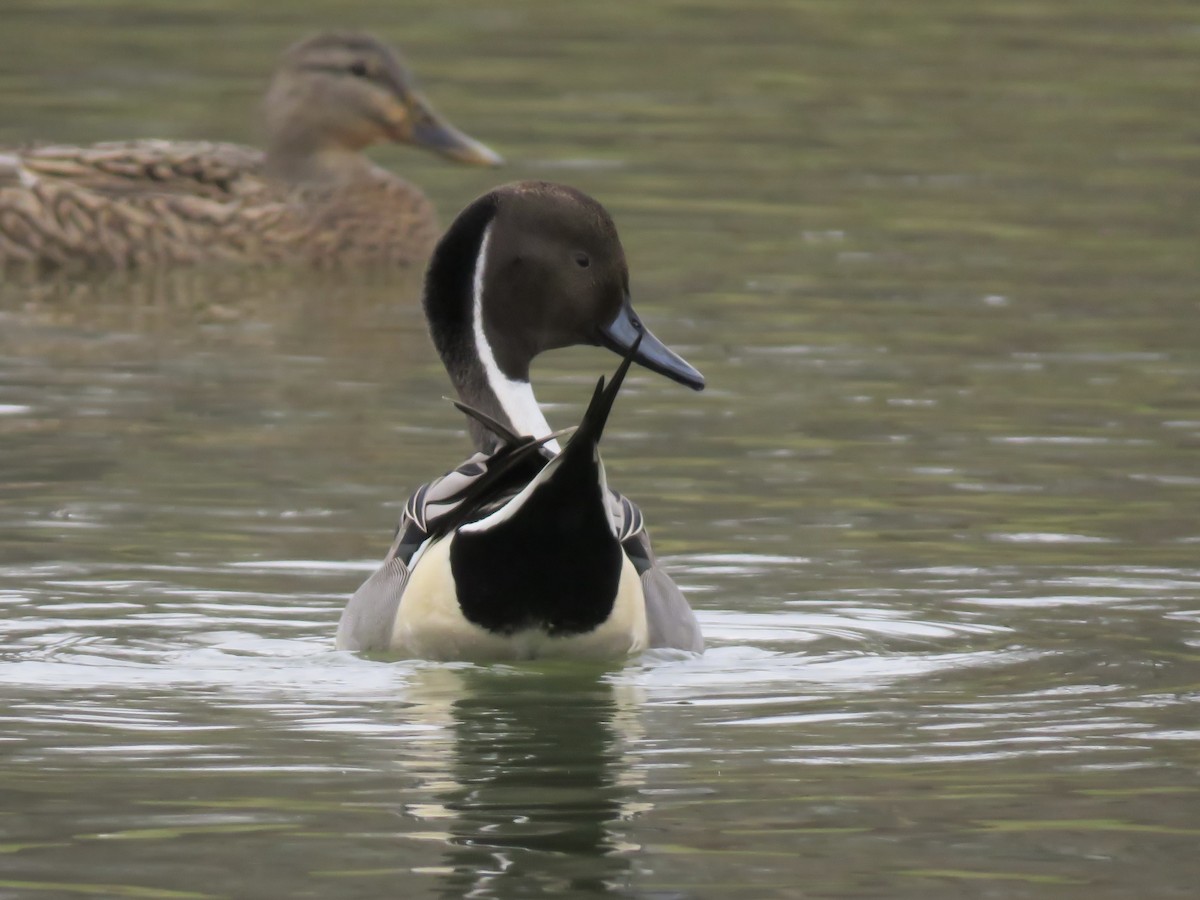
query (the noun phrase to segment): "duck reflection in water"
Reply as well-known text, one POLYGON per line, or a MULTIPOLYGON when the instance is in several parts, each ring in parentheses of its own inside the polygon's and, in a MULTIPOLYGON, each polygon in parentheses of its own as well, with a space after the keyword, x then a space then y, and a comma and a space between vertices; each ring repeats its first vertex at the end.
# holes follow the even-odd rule
POLYGON ((408 805, 405 812, 439 828, 444 847, 439 895, 445 898, 626 895, 631 868, 627 851, 637 848, 622 841, 619 823, 641 810, 625 753, 628 742, 637 737, 636 704, 606 681, 603 670, 561 664, 518 669, 422 670, 411 696, 418 699, 420 715, 444 722, 452 738, 451 753, 441 744, 430 745, 430 754, 421 760, 422 778, 437 802, 408 805))

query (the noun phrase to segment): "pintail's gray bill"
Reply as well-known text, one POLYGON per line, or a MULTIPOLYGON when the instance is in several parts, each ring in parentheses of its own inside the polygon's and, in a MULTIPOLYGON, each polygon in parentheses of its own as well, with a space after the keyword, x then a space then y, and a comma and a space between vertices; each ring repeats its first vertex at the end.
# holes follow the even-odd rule
POLYGON ((642 341, 633 356, 633 360, 648 369, 665 376, 694 390, 703 390, 706 381, 701 373, 664 344, 647 329, 634 311, 628 295, 622 307, 612 322, 600 330, 600 343, 622 356, 626 354, 640 334, 642 341))

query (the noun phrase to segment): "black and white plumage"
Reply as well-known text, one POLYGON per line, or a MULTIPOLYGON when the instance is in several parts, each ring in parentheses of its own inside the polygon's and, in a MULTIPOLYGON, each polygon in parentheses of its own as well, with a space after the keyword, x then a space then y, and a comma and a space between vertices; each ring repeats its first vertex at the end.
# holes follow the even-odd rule
POLYGON ((409 499, 384 564, 351 598, 338 628, 338 647, 439 659, 506 659, 554 656, 617 658, 651 647, 702 650, 700 629, 683 595, 654 559, 640 509, 609 487, 598 446, 626 371, 634 361, 697 390, 704 378, 645 329, 631 308, 624 254, 611 219, 595 200, 562 185, 531 182, 502 187, 473 202, 460 214, 436 248, 426 280, 425 307, 434 340, 467 412, 478 452, 448 474, 418 489, 409 499), (529 380, 529 362, 543 350, 583 343, 607 345, 625 358, 609 384, 601 380, 580 423, 562 450, 537 406, 529 380))

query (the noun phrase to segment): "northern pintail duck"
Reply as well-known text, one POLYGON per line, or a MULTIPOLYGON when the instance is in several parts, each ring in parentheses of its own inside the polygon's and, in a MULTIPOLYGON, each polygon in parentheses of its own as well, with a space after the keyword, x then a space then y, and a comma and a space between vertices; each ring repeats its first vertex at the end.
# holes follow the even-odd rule
POLYGON ((696 618, 680 591, 656 561, 637 506, 608 487, 597 445, 628 365, 633 361, 698 391, 705 385, 701 374, 652 335, 632 309, 624 252, 611 218, 598 202, 572 188, 540 181, 503 186, 476 200, 461 212, 435 249, 425 278, 424 305, 433 340, 457 391, 478 451, 454 471, 418 489, 409 499, 384 563, 350 599, 338 627, 337 647, 433 659, 520 659, 548 656, 616 659, 653 646, 699 651, 704 646, 696 618), (562 450, 537 404, 530 383, 529 363, 542 351, 579 344, 605 346, 626 357, 608 386, 602 378, 580 423, 562 450))
POLYGON ((397 54, 372 36, 354 33, 323 33, 288 48, 264 98, 266 152, 235 144, 149 140, 83 146, 44 146, 0 153, 0 262, 112 267, 209 262, 411 263, 428 257, 438 233, 435 209, 418 187, 373 164, 360 151, 379 142, 410 143, 464 163, 491 165, 501 162, 496 153, 452 127, 420 94, 397 54))

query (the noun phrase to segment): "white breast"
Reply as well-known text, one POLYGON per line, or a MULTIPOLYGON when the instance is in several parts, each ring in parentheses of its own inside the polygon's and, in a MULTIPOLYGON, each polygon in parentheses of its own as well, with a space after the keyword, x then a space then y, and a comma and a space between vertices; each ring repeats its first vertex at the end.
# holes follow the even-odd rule
POLYGON ((622 569, 612 611, 608 619, 591 632, 557 638, 537 629, 529 629, 506 636, 491 633, 466 619, 459 606, 450 564, 452 536, 429 545, 417 560, 399 605, 393 627, 390 650, 413 658, 476 661, 553 658, 618 659, 647 649, 648 631, 641 581, 629 559, 622 553, 622 569))

